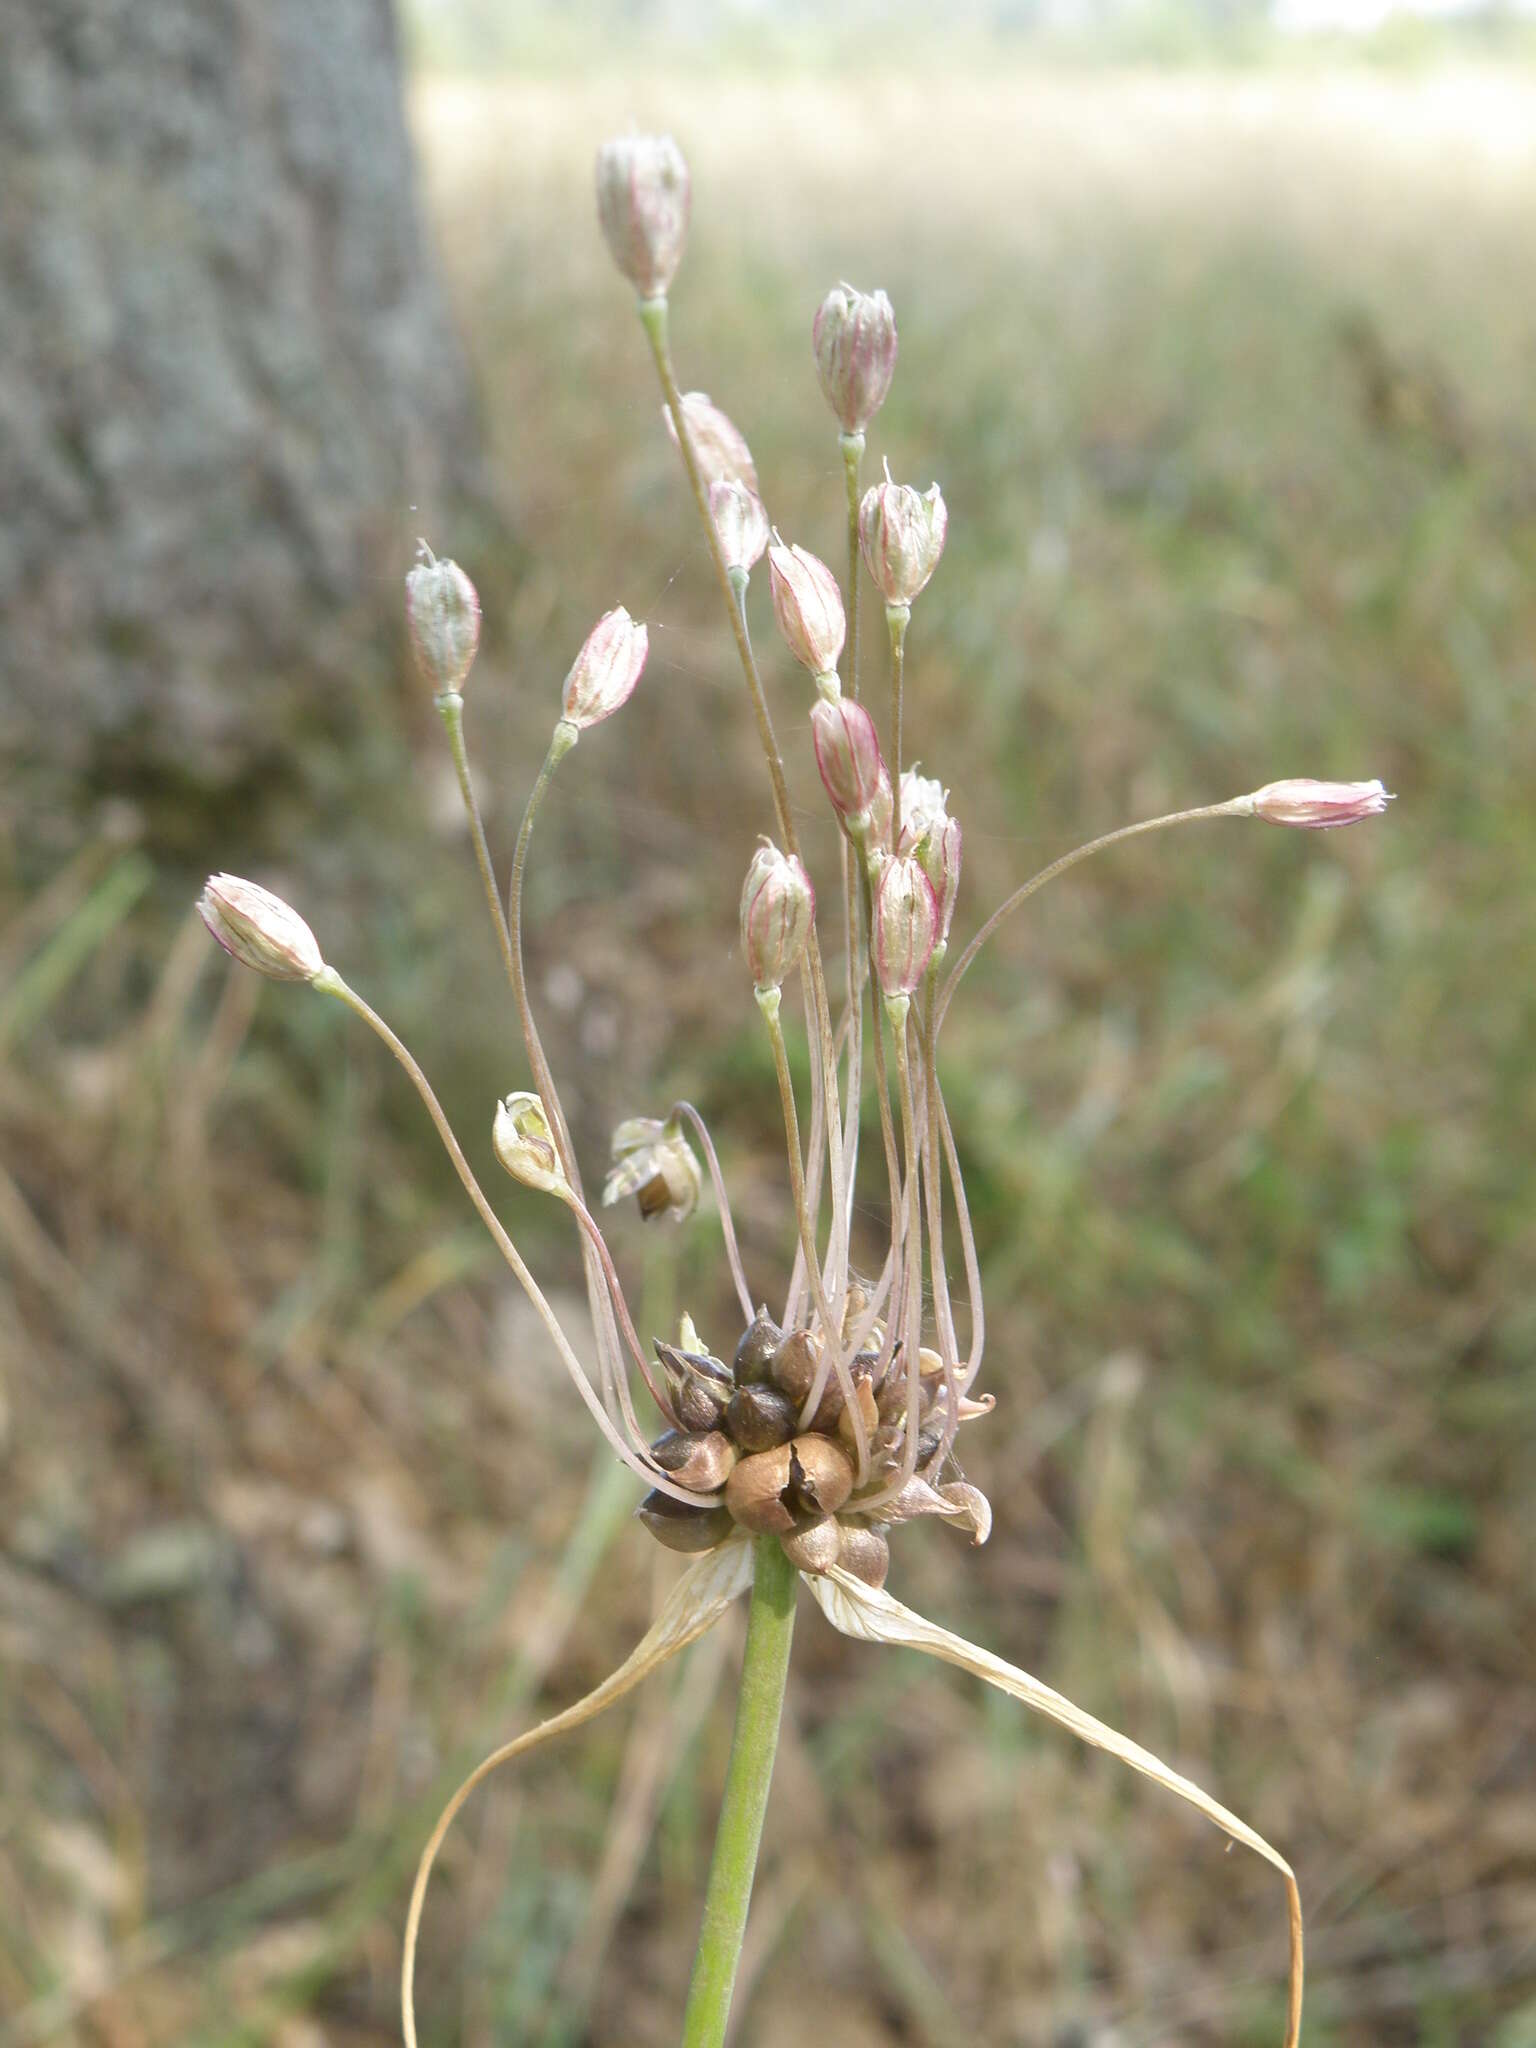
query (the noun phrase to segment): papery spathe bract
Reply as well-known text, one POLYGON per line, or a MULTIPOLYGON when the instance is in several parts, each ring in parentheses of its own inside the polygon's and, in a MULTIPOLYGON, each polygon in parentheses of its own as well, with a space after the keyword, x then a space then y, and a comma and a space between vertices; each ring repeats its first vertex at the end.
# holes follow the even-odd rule
POLYGON ((563 694, 563 719, 581 731, 611 716, 629 699, 645 666, 648 650, 647 627, 633 620, 622 605, 604 615, 590 633, 566 678, 563 694))
POLYGON ((1245 799, 1253 814, 1273 824, 1308 829, 1326 829, 1355 823, 1383 814, 1392 798, 1379 779, 1344 784, 1297 777, 1268 784, 1245 799))
POLYGON ((519 1090, 499 1101, 493 1125, 493 1148, 500 1163, 519 1182, 536 1190, 564 1195, 570 1191, 559 1159, 545 1106, 537 1094, 519 1090))
POLYGON ((875 890, 873 950, 877 979, 887 1002, 912 995, 922 981, 938 938, 939 913, 934 888, 914 855, 893 855, 883 862, 875 890))
POLYGON ((930 580, 942 553, 947 533, 947 510, 936 482, 924 494, 912 486, 895 484, 887 474, 884 482, 871 487, 861 501, 859 516, 860 546, 867 568, 889 607, 908 607, 930 580))
POLYGON ((789 546, 776 536, 768 554, 773 603, 780 632, 795 659, 815 676, 834 675, 846 635, 846 618, 837 579, 826 564, 799 545, 789 546))
POLYGON ((716 478, 708 486, 710 516, 720 545, 722 557, 728 571, 745 575, 757 564, 767 548, 770 532, 767 513, 755 490, 735 478, 716 478))
POLYGON ((474 583, 454 561, 436 558, 423 541, 420 559, 406 576, 406 621, 419 673, 438 697, 460 692, 477 653, 481 628, 481 606, 474 583))
POLYGON ((596 186, 600 225, 614 261, 644 300, 664 296, 679 266, 686 241, 691 201, 690 175, 682 152, 670 135, 626 135, 602 144, 596 159, 596 186))
POLYGON ((208 878, 197 906, 205 925, 220 946, 246 967, 274 980, 310 982, 326 965, 313 933, 303 918, 285 901, 255 882, 227 874, 218 874, 208 878))
MULTIPOLYGON (((757 474, 747 441, 728 416, 703 392, 682 393, 680 403, 688 437, 705 484, 727 480, 742 484, 756 496, 759 491, 757 474)), ((663 420, 675 445, 679 439, 670 408, 663 407, 663 420)))
POLYGON ((756 989, 778 988, 793 970, 804 951, 814 915, 814 890, 801 861, 764 840, 752 858, 744 883, 740 906, 740 926, 743 951, 756 989))
POLYGON ((818 697, 811 711, 813 746, 822 782, 841 823, 853 835, 867 830, 872 806, 877 802, 884 766, 874 721, 862 702, 840 696, 834 699, 818 697))
POLYGON ((602 1202, 607 1207, 630 1195, 636 1196, 642 1218, 664 1217, 677 1223, 687 1219, 697 1207, 702 1191, 702 1177, 697 1159, 676 1121, 631 1117, 615 1128, 610 1145, 612 1164, 603 1186, 602 1202))
POLYGON ((822 389, 843 430, 849 434, 863 433, 884 401, 891 386, 899 344, 893 308, 884 290, 866 294, 843 282, 827 293, 813 320, 813 352, 822 389))

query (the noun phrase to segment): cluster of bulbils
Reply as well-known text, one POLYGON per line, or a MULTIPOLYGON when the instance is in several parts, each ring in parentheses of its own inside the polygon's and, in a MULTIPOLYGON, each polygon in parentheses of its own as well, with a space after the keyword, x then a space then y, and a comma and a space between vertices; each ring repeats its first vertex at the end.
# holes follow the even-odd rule
MULTIPOLYGON (((882 1360, 882 1330, 877 1323, 851 1361, 853 1408, 823 1362, 823 1341, 808 1328, 783 1332, 763 1308, 744 1332, 730 1365, 704 1351, 659 1343, 655 1347, 680 1425, 652 1442, 656 1463, 683 1486, 719 1498, 695 1507, 655 1490, 638 1509, 639 1517, 665 1546, 687 1552, 711 1548, 738 1528, 775 1537, 798 1570, 819 1573, 839 1565, 874 1587, 883 1586, 889 1565, 888 1527, 924 1515, 938 1515, 964 1528, 981 1544, 990 1532, 990 1507, 978 1489, 962 1481, 934 1484, 916 1472, 891 1494, 909 1423, 909 1377, 899 1349, 882 1360), (858 1484, 860 1435, 867 1447, 866 1478, 858 1484)), ((918 1467, 942 1458, 947 1442, 944 1422, 951 1391, 939 1353, 924 1349, 919 1353, 918 1467)), ((989 1412, 993 1403, 958 1396, 957 1421, 989 1412)), ((844 1336, 867 1305, 857 1292, 850 1297, 844 1336)))

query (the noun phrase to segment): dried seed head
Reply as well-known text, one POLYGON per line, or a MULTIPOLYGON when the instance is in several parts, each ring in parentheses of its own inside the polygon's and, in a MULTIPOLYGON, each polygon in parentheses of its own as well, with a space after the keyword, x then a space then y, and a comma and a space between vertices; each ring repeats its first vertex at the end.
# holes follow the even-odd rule
POLYGON ((286 902, 258 884, 229 874, 217 874, 207 879, 197 907, 206 927, 221 947, 244 965, 269 978, 285 981, 313 981, 325 965, 311 928, 286 902))
POLYGON ((834 675, 846 635, 845 611, 836 578, 826 564, 801 547, 788 545, 776 536, 768 554, 774 611, 780 632, 795 660, 817 677, 834 675))
POLYGON ((913 855, 896 855, 885 861, 876 886, 874 912, 874 961, 881 991, 888 1001, 913 994, 927 969, 938 935, 939 911, 935 891, 920 863, 913 855))
POLYGON ((889 1568, 890 1556, 888 1540, 882 1530, 855 1524, 841 1526, 838 1565, 878 1591, 884 1586, 889 1568))
POLYGON ((817 1374, 822 1345, 808 1330, 798 1329, 786 1333, 771 1360, 769 1371, 772 1382, 794 1402, 803 1403, 808 1396, 817 1374))
POLYGON ((565 680, 561 712, 566 722, 580 731, 606 719, 623 706, 632 693, 644 668, 648 651, 647 627, 634 621, 622 605, 606 613, 591 630, 565 680))
POLYGON ((680 263, 686 239, 690 207, 690 177, 685 159, 671 136, 626 135, 603 143, 596 159, 596 188, 601 229, 616 264, 644 300, 664 296, 680 263))
POLYGON ((565 1196, 569 1190, 542 1100, 536 1093, 518 1090, 499 1101, 493 1127, 493 1147, 500 1163, 515 1179, 532 1188, 565 1196))
POLYGON ((796 856, 786 855, 765 838, 754 855, 744 883, 740 906, 741 943, 756 990, 779 987, 800 961, 814 917, 814 891, 803 865, 796 856))
MULTIPOLYGON (((706 486, 726 480, 744 486, 755 498, 759 495, 758 477, 748 444, 731 419, 702 392, 683 393, 680 401, 688 438, 706 486)), ((669 409, 663 408, 663 418, 671 439, 677 445, 677 428, 669 409)))
POLYGON ((1253 814, 1273 824, 1312 829, 1334 828, 1383 814, 1392 798, 1379 779, 1353 783, 1336 783, 1300 778, 1274 782, 1253 793, 1246 801, 1253 814))
POLYGON ((424 540, 420 544, 420 558, 405 578, 406 621, 419 673, 438 697, 459 693, 477 652, 481 626, 481 606, 474 584, 456 562, 436 559, 424 540))
POLYGON ((893 309, 884 291, 864 294, 844 282, 827 293, 813 320, 813 349, 822 390, 845 433, 863 433, 888 395, 897 357, 898 339, 893 309))
POLYGON ((834 1516, 826 1515, 780 1538, 780 1543, 786 1557, 797 1570, 821 1574, 831 1569, 839 1560, 841 1543, 839 1526, 834 1516))
POLYGON ((798 1426, 798 1405, 776 1388, 758 1384, 739 1387, 724 1412, 725 1427, 743 1452, 757 1453, 787 1442, 793 1437, 798 1426))
POLYGON ((810 712, 814 753, 823 785, 843 827, 853 838, 868 834, 885 772, 877 731, 870 713, 861 702, 840 696, 834 699, 818 697, 810 712))
POLYGON ((665 1547, 679 1552, 703 1552, 715 1547, 732 1533, 734 1525, 729 1511, 723 1506, 692 1506, 659 1491, 651 1491, 636 1508, 636 1516, 665 1547))
POLYGON ((610 1150, 613 1163, 603 1185, 602 1201, 608 1207, 630 1195, 636 1196, 642 1219, 662 1216, 672 1221, 683 1221, 696 1210, 702 1191, 702 1171, 678 1123, 634 1117, 621 1123, 612 1135, 610 1150))
POLYGON ((698 1492, 713 1492, 724 1484, 737 1459, 736 1445, 720 1430, 701 1431, 669 1431, 649 1446, 655 1462, 685 1487, 698 1492))
POLYGON ((759 1309, 740 1340, 733 1361, 733 1376, 740 1385, 768 1380, 773 1357, 782 1339, 782 1332, 763 1305, 759 1309))
POLYGON ((914 487, 894 484, 887 471, 885 481, 868 489, 860 505, 859 532, 861 551, 870 574, 889 607, 908 607, 929 581, 943 551, 947 530, 947 512, 937 483, 921 494, 914 487))
POLYGON ((708 484, 710 513, 727 570, 745 576, 756 565, 767 548, 770 531, 766 511, 755 489, 733 476, 716 478, 708 484))

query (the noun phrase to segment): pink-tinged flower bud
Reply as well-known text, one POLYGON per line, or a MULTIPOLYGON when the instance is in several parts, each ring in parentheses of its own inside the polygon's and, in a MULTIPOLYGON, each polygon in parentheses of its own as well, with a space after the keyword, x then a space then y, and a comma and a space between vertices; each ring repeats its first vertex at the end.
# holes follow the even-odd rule
POLYGON ((933 952, 938 932, 938 907, 934 889, 918 860, 912 855, 897 855, 885 860, 876 885, 874 909, 874 961, 880 988, 887 1000, 910 996, 920 984, 933 952))
POLYGON ((274 980, 311 982, 326 965, 310 927, 285 901, 255 883, 225 873, 208 878, 197 907, 210 933, 225 950, 244 965, 274 980))
POLYGON ((778 988, 796 966, 805 948, 814 915, 814 890, 802 863, 765 839, 754 855, 745 878, 740 907, 741 944, 756 989, 778 988))
POLYGON ((947 944, 954 912, 962 861, 962 831, 957 820, 947 816, 928 832, 918 846, 917 855, 934 889, 939 915, 937 944, 947 944))
MULTIPOLYGON (((727 480, 738 482, 758 495, 758 477, 748 444, 731 419, 702 392, 688 392, 680 398, 687 433, 705 483, 727 480)), ((663 407, 663 419, 673 443, 678 445, 677 429, 669 407, 663 407)))
POLYGON ((482 612, 477 591, 466 573, 453 561, 436 559, 423 541, 420 559, 405 577, 407 625, 419 673, 439 697, 459 692, 478 651, 482 612))
POLYGON ((815 676, 834 673, 844 644, 846 629, 844 609, 836 578, 824 563, 799 546, 789 546, 776 539, 768 551, 773 603, 779 629, 794 658, 815 676))
POLYGON ((895 317, 889 300, 883 290, 867 295, 844 283, 828 292, 813 320, 813 348, 820 382, 829 404, 847 434, 862 433, 886 399, 894 373, 898 344, 895 317))
POLYGON ((647 627, 632 620, 626 608, 621 606, 605 614, 591 631, 566 679, 563 696, 563 718, 580 731, 604 720, 623 706, 635 688, 648 656, 647 627))
POLYGON ((925 493, 891 482, 888 471, 884 483, 870 487, 860 505, 859 524, 861 550, 870 574, 890 607, 908 606, 927 584, 942 554, 947 532, 947 512, 937 483, 925 493))
POLYGON ((708 489, 710 511, 727 570, 746 575, 761 558, 769 542, 769 526, 765 508, 754 490, 734 478, 721 478, 710 483, 708 489))
POLYGON ((643 1219, 664 1216, 668 1221, 683 1221, 696 1210, 702 1190, 702 1176, 697 1160, 677 1122, 635 1117, 622 1122, 613 1133, 610 1150, 613 1163, 603 1186, 602 1199, 605 1207, 634 1194, 643 1219))
POLYGON ((880 765, 876 791, 869 805, 867 826, 865 836, 866 844, 878 848, 887 847, 890 841, 893 819, 893 797, 889 774, 882 760, 880 765))
POLYGON ((500 1163, 516 1180, 539 1191, 564 1195, 569 1190, 542 1100, 531 1091, 518 1091, 499 1101, 493 1125, 493 1148, 500 1163))
POLYGON ((643 299, 663 297, 680 263, 686 239, 690 207, 690 179, 686 161, 671 136, 628 135, 603 143, 596 158, 596 184, 600 224, 614 261, 643 299))
MULTIPOLYGON (((842 825, 852 834, 867 831, 885 772, 874 721, 862 703, 840 696, 834 700, 818 697, 811 711, 813 745, 821 779, 842 825)), ((886 831, 891 820, 887 807, 886 831)))
POLYGON ((1301 778, 1274 782, 1253 793, 1245 802, 1254 815, 1277 825, 1316 829, 1344 826, 1383 814, 1392 798, 1380 780, 1351 783, 1334 783, 1301 778))

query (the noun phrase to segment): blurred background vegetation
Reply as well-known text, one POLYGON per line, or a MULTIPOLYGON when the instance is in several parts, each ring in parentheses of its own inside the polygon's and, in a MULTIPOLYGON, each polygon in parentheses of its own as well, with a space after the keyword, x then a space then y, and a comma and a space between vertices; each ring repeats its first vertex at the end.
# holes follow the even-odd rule
MULTIPOLYGON (((407 88, 423 219, 424 346, 290 384, 368 408, 393 376, 418 452, 346 474, 386 497, 327 570, 347 633, 287 643, 279 578, 246 661, 143 606, 196 682, 144 714, 151 741, 58 745, 45 694, 12 697, 0 834, 0 2044, 385 2044, 410 1870, 442 1793, 511 1724, 583 1691, 634 1642, 670 1573, 464 1203, 403 1081, 338 1010, 225 971, 188 909, 210 865, 274 883, 419 1052, 488 1177, 491 1099, 525 1080, 435 723, 407 668, 394 602, 419 523, 479 581, 487 620, 466 723, 503 863, 575 649, 596 614, 622 600, 653 632, 642 690, 563 770, 534 846, 531 965, 585 1159, 597 1170, 612 1122, 691 1094, 717 1134, 752 1274, 777 1271, 790 1244, 771 1076, 736 951, 736 883, 770 806, 633 313, 592 222, 592 151, 630 120, 675 131, 694 167, 694 232, 672 303, 679 372, 737 419, 784 532, 838 560, 840 459, 808 355, 811 311, 838 276, 893 296, 902 358, 870 462, 946 492, 951 539, 909 639, 910 745, 966 827, 961 934, 1019 877, 1094 831, 1289 774, 1384 777, 1400 799, 1384 824, 1331 836, 1200 826, 1078 870, 1002 938, 951 1018, 946 1073, 988 1280, 990 1420, 968 1453, 998 1520, 984 1552, 919 1526, 896 1545, 893 1591, 1044 1677, 1204 1782, 1293 1857, 1311 1917, 1308 2040, 1322 2048, 1536 2042, 1536 1063, 1536 271, 1536 83, 1519 14, 1300 37, 1250 8, 956 9, 941 40, 924 11, 538 9, 415 0, 407 88), (209 772, 186 705, 242 716, 209 772)), ((805 1613, 740 2002, 741 2043, 1262 2044, 1279 2039, 1283 1932, 1271 1875, 1152 1789, 937 1668, 845 1643, 805 1613)), ((548 1762, 485 1789, 452 1840, 426 1922, 419 2000, 428 2042, 664 2043, 675 2035, 727 1742, 733 1639, 725 1631, 548 1762)), ((656 1233, 623 1214, 612 1235, 644 1331, 689 1308, 718 1350, 735 1336, 711 1219, 656 1233)), ((824 879, 835 850, 800 722, 806 695, 754 591, 755 621, 810 857, 824 879)), ((264 488, 247 515, 193 519, 175 567, 278 575, 249 536, 288 497, 264 488)), ((579 1277, 571 1241, 535 1197, 504 1188, 503 1214, 561 1296, 579 1277)), ((191 464, 175 486, 194 516, 229 482, 191 464)), ((92 674, 139 655, 90 617, 92 674)), ((50 617, 60 664, 88 628, 62 598, 50 617)), ((48 508, 12 500, 3 568, 48 508)), ((102 528, 101 499, 49 565, 102 528)))

